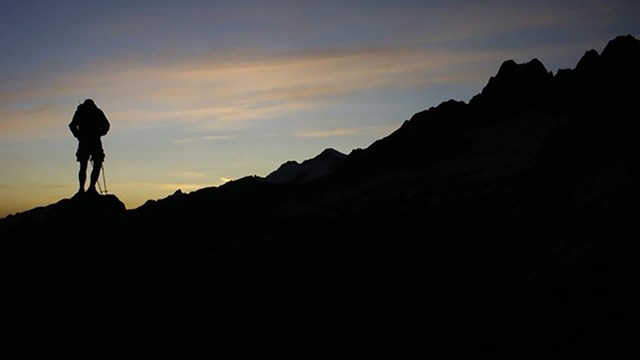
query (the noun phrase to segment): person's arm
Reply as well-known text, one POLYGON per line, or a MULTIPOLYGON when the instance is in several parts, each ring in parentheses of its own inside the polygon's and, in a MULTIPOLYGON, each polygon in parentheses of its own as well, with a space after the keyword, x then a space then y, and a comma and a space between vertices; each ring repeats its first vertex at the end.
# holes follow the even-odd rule
POLYGON ((101 110, 101 118, 102 118, 100 130, 101 136, 106 135, 110 129, 110 124, 105 114, 101 110))
POLYGON ((75 112, 71 122, 69 125, 69 128, 75 138, 79 138, 79 132, 77 124, 78 124, 78 117, 77 112, 75 112))

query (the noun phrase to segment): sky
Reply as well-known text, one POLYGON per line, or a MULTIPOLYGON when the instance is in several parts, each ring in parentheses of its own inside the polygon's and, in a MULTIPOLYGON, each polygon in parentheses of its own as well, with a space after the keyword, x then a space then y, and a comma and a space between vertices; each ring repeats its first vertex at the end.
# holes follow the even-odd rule
POLYGON ((112 128, 102 139, 106 155, 100 189, 118 197, 131 210, 150 200, 163 199, 179 189, 186 193, 252 175, 266 176, 287 160, 304 161, 330 147, 347 154, 390 134, 412 115, 450 99, 468 102, 508 58, 523 63, 537 57, 549 71, 574 67, 586 50, 602 51, 608 41, 619 35, 640 36, 640 1, 589 0, 575 1, 403 1, 341 1, 145 0, 0 0, 0 165, 0 217, 44 206, 72 196, 78 189, 77 141, 67 127, 79 102, 91 97, 105 113, 112 128))

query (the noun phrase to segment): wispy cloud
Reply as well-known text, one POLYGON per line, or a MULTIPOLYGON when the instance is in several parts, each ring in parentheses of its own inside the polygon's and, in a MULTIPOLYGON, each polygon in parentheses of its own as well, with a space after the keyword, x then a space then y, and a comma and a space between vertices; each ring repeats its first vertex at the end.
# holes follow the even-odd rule
POLYGON ((338 128, 338 129, 307 131, 297 132, 293 135, 297 137, 308 138, 319 138, 326 137, 347 136, 355 133, 359 130, 357 129, 338 128))
POLYGON ((227 141, 237 139, 240 135, 220 135, 214 134, 212 135, 197 136, 193 136, 186 138, 180 138, 173 140, 173 143, 180 144, 184 144, 197 142, 204 141, 227 141))
POLYGON ((308 138, 322 138, 348 136, 356 134, 361 134, 359 135, 370 133, 370 134, 381 135, 388 134, 396 128, 389 126, 362 126, 364 127, 350 128, 337 128, 317 130, 310 130, 294 132, 292 135, 293 137, 308 138))
POLYGON ((354 93, 390 87, 403 88, 457 81, 454 75, 441 72, 444 67, 471 60, 462 54, 433 50, 422 50, 395 48, 364 48, 356 49, 327 48, 322 50, 275 53, 254 53, 251 57, 233 58, 209 55, 196 58, 176 58, 165 63, 147 65, 135 62, 104 63, 76 74, 47 80, 54 84, 47 89, 36 88, 0 98, 2 109, 0 124, 1 134, 52 134, 47 129, 69 120, 76 103, 64 109, 59 99, 83 99, 77 94, 89 94, 107 109, 110 117, 117 120, 120 128, 176 123, 183 124, 200 130, 240 129, 249 126, 254 121, 278 117, 298 111, 307 110, 354 93), (54 105, 47 107, 40 105, 48 99, 58 99, 54 105), (15 109, 16 97, 25 108, 15 109))
POLYGON ((27 136, 30 138, 43 138, 68 134, 68 130, 67 125, 71 119, 69 114, 61 106, 53 104, 44 104, 36 103, 34 106, 28 106, 12 107, 8 105, 0 106, 0 139, 8 140, 15 139, 15 135, 22 136, 27 136))

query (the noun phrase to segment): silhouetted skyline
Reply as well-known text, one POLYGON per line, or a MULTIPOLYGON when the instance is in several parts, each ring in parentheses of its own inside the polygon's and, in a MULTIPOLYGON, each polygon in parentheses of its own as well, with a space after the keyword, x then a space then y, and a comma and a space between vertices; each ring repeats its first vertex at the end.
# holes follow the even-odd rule
POLYGON ((287 161, 310 159, 328 147, 344 153, 365 147, 399 127, 412 114, 449 99, 467 101, 478 92, 504 59, 526 62, 537 56, 551 72, 573 66, 587 48, 601 51, 608 40, 620 34, 639 34, 640 3, 625 1, 519 2, 503 1, 488 3, 415 1, 256 2, 141 1, 4 2, 1 15, 0 100, 0 216, 48 204, 70 196, 77 190, 75 144, 66 127, 79 101, 93 97, 109 115, 113 128, 104 146, 110 150, 104 165, 108 189, 132 209, 149 199, 163 198, 179 189, 189 191, 254 174, 263 177, 287 161))
POLYGON ((618 359, 639 357, 640 315, 637 208, 640 197, 638 181, 636 84, 640 82, 640 40, 628 34, 609 40, 602 52, 586 51, 575 66, 552 75, 538 58, 525 62, 505 60, 470 102, 448 100, 412 115, 400 128, 365 148, 344 155, 330 148, 302 163, 288 162, 266 177, 251 176, 187 193, 179 192, 129 211, 116 195, 77 196, 0 220, 0 236, 9 276, 5 284, 6 343, 25 357, 201 359, 208 358, 239 359, 323 359, 339 357, 375 359, 618 359))

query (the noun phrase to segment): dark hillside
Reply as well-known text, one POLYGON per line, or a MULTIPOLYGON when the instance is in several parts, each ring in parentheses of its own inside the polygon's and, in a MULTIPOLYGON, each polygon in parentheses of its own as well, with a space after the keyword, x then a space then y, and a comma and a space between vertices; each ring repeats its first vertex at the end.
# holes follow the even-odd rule
POLYGON ((640 355, 640 236, 637 225, 639 192, 638 131, 640 41, 629 35, 612 39, 601 53, 589 49, 574 68, 551 73, 536 58, 522 65, 508 59, 470 103, 451 100, 415 114, 390 135, 325 167, 311 179, 305 177, 303 163, 286 168, 276 182, 254 176, 188 193, 180 193, 126 211, 114 194, 84 202, 71 199, 0 220, 0 232, 10 279, 8 290, 11 340, 26 354, 78 356, 85 358, 160 358, 179 359, 276 357, 280 358, 503 359, 634 358, 640 355), (89 208, 99 209, 100 217, 90 217, 89 208))

